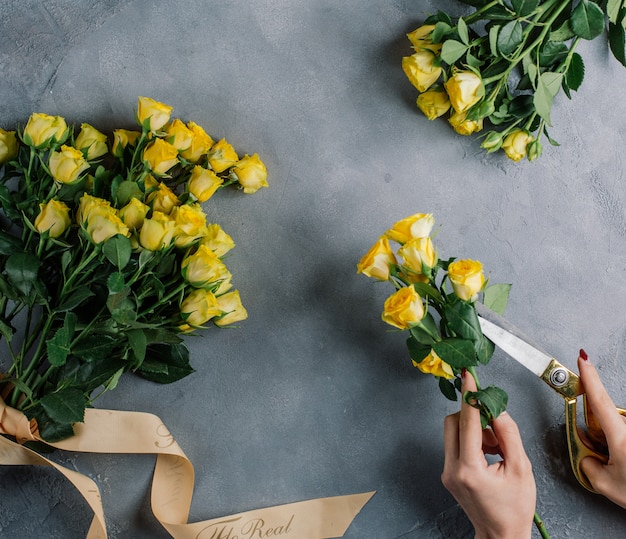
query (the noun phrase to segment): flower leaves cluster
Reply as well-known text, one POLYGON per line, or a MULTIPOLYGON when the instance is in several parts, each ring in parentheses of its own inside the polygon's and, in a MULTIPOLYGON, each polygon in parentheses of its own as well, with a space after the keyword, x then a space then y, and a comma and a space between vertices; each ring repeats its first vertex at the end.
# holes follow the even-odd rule
POLYGON ((240 156, 225 139, 215 141, 200 125, 171 118, 172 106, 140 96, 136 116, 138 130, 117 129, 110 138, 84 122, 77 133, 62 117, 33 112, 23 130, 0 132, 0 333, 6 345, 0 380, 0 393, 6 402, 36 421, 41 436, 50 442, 73 435, 72 424, 83 420, 85 408, 103 391, 114 389, 123 373, 132 372, 157 383, 171 383, 193 372, 183 335, 206 326, 210 321, 221 328, 248 317, 237 290, 232 289, 232 276, 222 259, 235 244, 219 224, 209 222, 202 206, 218 191, 232 184, 250 194, 267 185, 267 169, 257 154, 240 156))
POLYGON ((561 90, 568 96, 582 85, 585 71, 583 59, 576 49, 581 39, 592 40, 606 32, 611 50, 619 62, 626 66, 625 44, 626 4, 624 0, 459 0, 474 8, 467 16, 454 19, 448 14, 441 11, 427 19, 423 25, 407 35, 415 53, 402 59, 405 74, 418 91, 417 105, 430 121, 449 113, 448 120, 457 134, 468 135, 482 131, 482 148, 489 153, 502 149, 510 160, 518 161, 526 157, 531 162, 542 154, 541 136, 545 136, 552 145, 559 145, 547 132, 552 125, 550 114, 554 99, 561 90))
POLYGON ((449 400, 457 400, 457 392, 461 392, 461 371, 466 368, 476 379, 478 391, 464 395, 464 400, 481 409, 481 417, 485 425, 507 408, 507 394, 497 386, 481 387, 476 371, 477 367, 489 364, 495 346, 483 335, 474 303, 479 299, 494 311, 502 313, 506 307, 510 285, 496 284, 487 286, 481 262, 469 259, 440 259, 432 241, 433 215, 418 213, 401 220, 383 234, 357 264, 357 272, 381 281, 387 281, 394 285, 395 291, 385 301, 382 316, 382 320, 401 331, 408 331, 407 347, 413 365, 422 372, 436 377, 441 391, 449 400))

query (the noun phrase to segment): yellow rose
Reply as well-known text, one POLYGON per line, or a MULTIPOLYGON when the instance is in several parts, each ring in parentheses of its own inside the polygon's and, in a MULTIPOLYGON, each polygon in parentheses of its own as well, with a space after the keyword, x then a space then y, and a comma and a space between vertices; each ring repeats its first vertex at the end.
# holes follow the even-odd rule
POLYGON ((206 169, 200 166, 195 166, 188 183, 188 191, 201 203, 207 201, 217 190, 223 183, 223 179, 219 177, 211 170, 206 169))
POLYGON ((63 145, 60 150, 51 153, 49 159, 49 169, 51 174, 56 181, 66 184, 71 184, 78 180, 82 172, 88 169, 90 165, 85 159, 81 151, 69 146, 63 145))
POLYGON ((80 134, 76 137, 74 146, 81 151, 86 152, 86 156, 88 160, 93 160, 106 154, 108 150, 107 143, 107 136, 97 130, 90 125, 82 122, 80 134))
POLYGON ((192 254, 184 258, 181 267, 181 271, 184 278, 189 284, 195 288, 199 288, 216 289, 230 287, 230 282, 232 279, 232 275, 225 265, 213 251, 204 245, 199 245, 198 249, 192 254))
POLYGON ((508 158, 516 162, 521 160, 526 156, 528 147, 535 139, 528 131, 520 129, 516 129, 506 136, 502 144, 502 148, 505 152, 508 158))
POLYGON ((214 319, 215 324, 220 327, 244 320, 248 317, 248 314, 241 302, 239 292, 235 290, 217 297, 218 306, 224 314, 221 316, 214 319))
POLYGON ((378 240, 363 257, 357 265, 357 273, 362 273, 369 277, 384 281, 389 279, 391 266, 397 265, 397 261, 386 236, 381 236, 378 240))
POLYGON ((94 243, 99 244, 119 234, 129 238, 130 232, 128 228, 119 217, 113 207, 107 208, 95 208, 90 212, 86 221, 86 231, 94 243))
POLYGON ((146 198, 146 202, 151 205, 152 209, 169 215, 174 208, 182 203, 180 201, 176 195, 166 184, 161 182, 154 188, 150 188, 146 198))
POLYGON ((16 157, 18 153, 18 143, 15 131, 6 131, 0 128, 0 164, 6 163, 16 157))
POLYGON ((444 83, 445 88, 449 96, 452 106, 456 112, 464 112, 478 102, 484 96, 484 87, 481 78, 471 71, 458 71, 444 83))
POLYGON ((185 124, 180 119, 175 119, 175 120, 165 125, 164 130, 166 134, 165 140, 171 144, 180 152, 182 152, 190 148, 193 138, 193 134, 185 124))
POLYGON ((110 207, 110 202, 107 200, 92 196, 84 192, 79 201, 78 210, 76 216, 76 222, 79 224, 83 224, 88 220, 89 216, 92 211, 101 211, 99 210, 107 211, 110 207))
POLYGON ((137 120, 143 129, 145 123, 149 130, 153 132, 157 131, 163 127, 169 120, 173 107, 167 105, 147 97, 138 97, 138 103, 137 120))
POLYGON ((391 325, 400 329, 404 330, 416 325, 422 320, 426 313, 424 306, 423 300, 412 286, 401 288, 385 300, 382 318, 382 320, 391 325))
POLYGON ((69 209, 67 205, 61 201, 52 199, 48 202, 39 204, 40 212, 34 222, 35 229, 41 234, 48 232, 49 237, 54 238, 61 236, 69 226, 71 222, 69 215, 69 209))
POLYGON ((450 124, 457 133, 465 136, 470 135, 475 132, 481 131, 483 127, 483 119, 475 120, 466 120, 467 113, 465 112, 460 113, 456 112, 450 116, 449 121, 450 124))
POLYGON ((134 146, 141 135, 141 133, 136 131, 131 131, 123 129, 118 129, 113 131, 113 138, 112 153, 117 157, 122 157, 124 149, 128 146, 134 146))
POLYGON ((177 247, 186 247, 190 245, 207 234, 207 230, 206 215, 199 204, 186 204, 172 209, 171 216, 174 220, 176 225, 175 234, 175 243, 177 247))
POLYGON ((450 379, 454 378, 454 373, 450 365, 445 363, 432 349, 430 353, 425 359, 418 363, 414 360, 412 360, 413 365, 419 369, 422 372, 426 374, 431 374, 437 377, 441 377, 446 379, 450 379))
POLYGON ((436 64, 437 56, 428 50, 421 50, 411 56, 402 58, 402 67, 408 79, 420 92, 424 92, 434 84, 439 78, 442 72, 442 68, 436 64))
POLYGON ((416 102, 417 106, 427 118, 429 120, 433 120, 445 114, 450 108, 450 101, 446 92, 441 90, 429 90, 418 95, 416 102))
POLYGON ((149 219, 145 219, 139 233, 139 243, 145 249, 152 251, 158 251, 170 246, 173 240, 176 226, 174 220, 167 215, 156 210, 149 219))
POLYGON ((226 233, 220 226, 219 224, 211 224, 207 226, 207 234, 201 239, 201 245, 204 245, 211 249, 218 257, 222 257, 233 248, 236 246, 231 236, 226 233))
POLYGON ((264 164, 256 153, 251 156, 246 154, 232 169, 232 174, 243 188, 244 193, 248 194, 252 194, 262 187, 268 187, 267 178, 267 171, 264 164))
POLYGON ((127 227, 133 230, 139 230, 143 225, 146 216, 150 208, 145 204, 135 198, 132 198, 124 207, 119 210, 119 216, 127 227))
POLYGON ((437 256, 430 237, 424 237, 420 238, 413 238, 403 245, 397 252, 404 260, 405 265, 411 270, 419 274, 428 273, 428 271, 423 271, 434 267, 437 261, 437 256))
POLYGON ((37 148, 44 148, 50 146, 53 142, 59 144, 65 141, 69 134, 69 130, 65 121, 61 116, 52 116, 41 113, 33 113, 29 119, 23 133, 24 142, 28 145, 37 148))
POLYGON ((222 139, 213 145, 207 154, 209 163, 211 167, 216 173, 220 173, 236 164, 239 160, 238 156, 233 147, 224 139, 222 139))
POLYGON ((403 244, 414 238, 421 238, 429 236, 434 225, 434 218, 432 214, 417 213, 401 220, 395 223, 393 227, 386 232, 386 236, 390 239, 399 243, 403 244))
POLYGON ((151 171, 157 175, 162 176, 179 162, 177 149, 163 139, 157 138, 144 149, 143 156, 143 161, 147 163, 151 171))
POLYGON ((452 284, 455 294, 461 299, 467 301, 473 301, 477 295, 483 288, 485 281, 481 262, 467 259, 453 261, 448 268, 448 276, 452 284))
POLYGON ((186 124, 193 136, 189 148, 181 152, 181 156, 188 161, 195 163, 199 160, 201 156, 207 153, 214 143, 213 139, 208 135, 202 127, 191 121, 186 124))
POLYGON ((182 301, 180 309, 183 320, 188 324, 195 327, 201 326, 213 317, 222 315, 222 311, 219 306, 215 295, 210 291, 202 289, 195 289, 182 301))
POLYGON ((443 45, 441 43, 435 44, 432 43, 432 33, 436 25, 424 25, 406 35, 416 51, 427 49, 438 55, 443 45))

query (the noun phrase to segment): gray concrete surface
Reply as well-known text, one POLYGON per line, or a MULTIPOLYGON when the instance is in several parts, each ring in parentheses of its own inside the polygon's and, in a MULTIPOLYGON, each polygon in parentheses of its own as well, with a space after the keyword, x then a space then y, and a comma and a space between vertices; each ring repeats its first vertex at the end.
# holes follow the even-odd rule
MULTIPOLYGON (((416 93, 404 77, 399 62, 411 51, 404 35, 437 9, 461 10, 455 1, 221 0, 107 0, 4 0, 0 6, 0 126, 10 128, 36 111, 62 115, 72 122, 88 121, 102 130, 131 126, 137 95, 148 95, 175 107, 174 116, 194 120, 216 136, 226 136, 238 150, 259 153, 268 166, 270 188, 251 197, 230 193, 206 205, 207 210, 237 241, 228 263, 251 317, 238 330, 211 330, 189 341, 196 374, 165 388, 130 377, 96 404, 100 407, 154 412, 164 420, 196 467, 197 479, 191 521, 304 499, 378 490, 345 535, 346 539, 411 539, 472 536, 466 518, 441 484, 443 416, 457 409, 440 395, 433 379, 411 368, 403 337, 388 331, 379 314, 389 289, 355 273, 355 264, 383 230, 402 217, 417 212, 433 212, 441 228, 436 241, 443 255, 475 257, 483 262, 493 281, 514 283, 507 317, 573 369, 579 347, 584 347, 598 366, 614 399, 625 406, 626 225, 623 158, 626 72, 609 54, 601 40, 581 44, 587 78, 570 103, 562 94, 554 103, 552 136, 562 143, 535 162, 514 164, 502 155, 484 155, 475 140, 456 136, 444 122, 429 123, 414 107, 416 93)), ((577 486, 565 457, 562 399, 498 352, 483 378, 509 391, 511 415, 518 420, 538 481, 538 508, 554 538, 616 538, 626 536, 626 512, 577 486)), ((8 538, 83 538, 92 514, 70 485, 49 470, 0 468, 0 536, 8 538)), ((64 454, 52 457, 92 477, 100 484, 111 538, 167 538, 148 506, 153 457, 64 454)))

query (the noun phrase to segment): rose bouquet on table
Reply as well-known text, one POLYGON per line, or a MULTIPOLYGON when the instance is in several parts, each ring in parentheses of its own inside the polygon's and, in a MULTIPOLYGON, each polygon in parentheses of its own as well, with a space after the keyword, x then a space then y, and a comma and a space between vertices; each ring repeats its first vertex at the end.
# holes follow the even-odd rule
POLYGON ((464 17, 453 18, 441 11, 427 19, 423 25, 407 35, 415 53, 402 59, 402 67, 407 77, 420 93, 417 99, 417 107, 431 120, 448 114, 448 121, 456 132, 462 135, 468 135, 485 130, 481 147, 490 153, 502 149, 510 160, 517 161, 527 157, 531 162, 542 154, 541 135, 554 145, 559 145, 547 132, 551 124, 550 114, 553 101, 561 89, 571 99, 571 92, 579 89, 584 77, 584 63, 576 48, 581 39, 591 40, 606 32, 611 50, 620 63, 626 65, 625 47, 626 1, 622 0, 593 1, 585 0, 459 0, 475 9, 464 17))
POLYGON ((405 218, 384 233, 358 263, 357 271, 380 281, 389 281, 397 290, 385 300, 382 316, 383 321, 400 330, 408 332, 407 347, 412 364, 422 372, 436 377, 441 391, 449 400, 456 400, 461 390, 460 372, 466 368, 476 380, 479 391, 463 395, 464 400, 479 408, 484 426, 506 409, 507 393, 495 386, 482 387, 477 376, 477 366, 489 364, 495 347, 482 333, 474 303, 478 299, 493 310, 502 314, 506 306, 510 285, 501 284, 487 285, 481 263, 470 259, 440 259, 431 238, 434 220, 432 215, 419 213, 405 218), (397 249, 392 248, 391 241, 398 245, 397 249))
POLYGON ((7 404, 34 420, 42 438, 52 442, 73 435, 72 423, 82 422, 85 410, 101 392, 113 389, 124 372, 132 372, 161 384, 175 381, 193 372, 183 335, 203 327, 210 321, 220 327, 245 319, 247 315, 222 257, 234 246, 232 238, 217 224, 209 222, 201 206, 217 191, 233 184, 250 194, 267 185, 267 170, 257 154, 240 156, 225 139, 214 141, 199 124, 171 118, 172 107, 140 96, 136 113, 139 130, 114 130, 112 140, 85 122, 77 133, 62 118, 34 112, 22 130, 0 132, 0 333, 7 346, 0 359, 0 394, 7 404))

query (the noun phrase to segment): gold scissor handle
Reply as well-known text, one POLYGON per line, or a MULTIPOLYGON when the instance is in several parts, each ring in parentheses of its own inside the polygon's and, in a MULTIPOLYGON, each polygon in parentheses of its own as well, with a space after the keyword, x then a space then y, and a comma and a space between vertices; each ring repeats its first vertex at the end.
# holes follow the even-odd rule
MULTIPOLYGON (((574 474, 579 483, 591 492, 597 493, 582 470, 581 467, 581 461, 588 456, 599 460, 604 464, 608 463, 609 457, 608 448, 604 434, 597 420, 588 408, 587 404, 586 395, 583 394, 583 400, 585 423, 588 429, 587 433, 590 442, 594 443, 594 449, 587 446, 580 437, 578 432, 576 416, 577 408, 577 398, 566 399, 565 404, 565 415, 567 434, 568 447, 571 465, 574 474)), ((618 414, 626 417, 626 410, 617 407, 618 414)))

